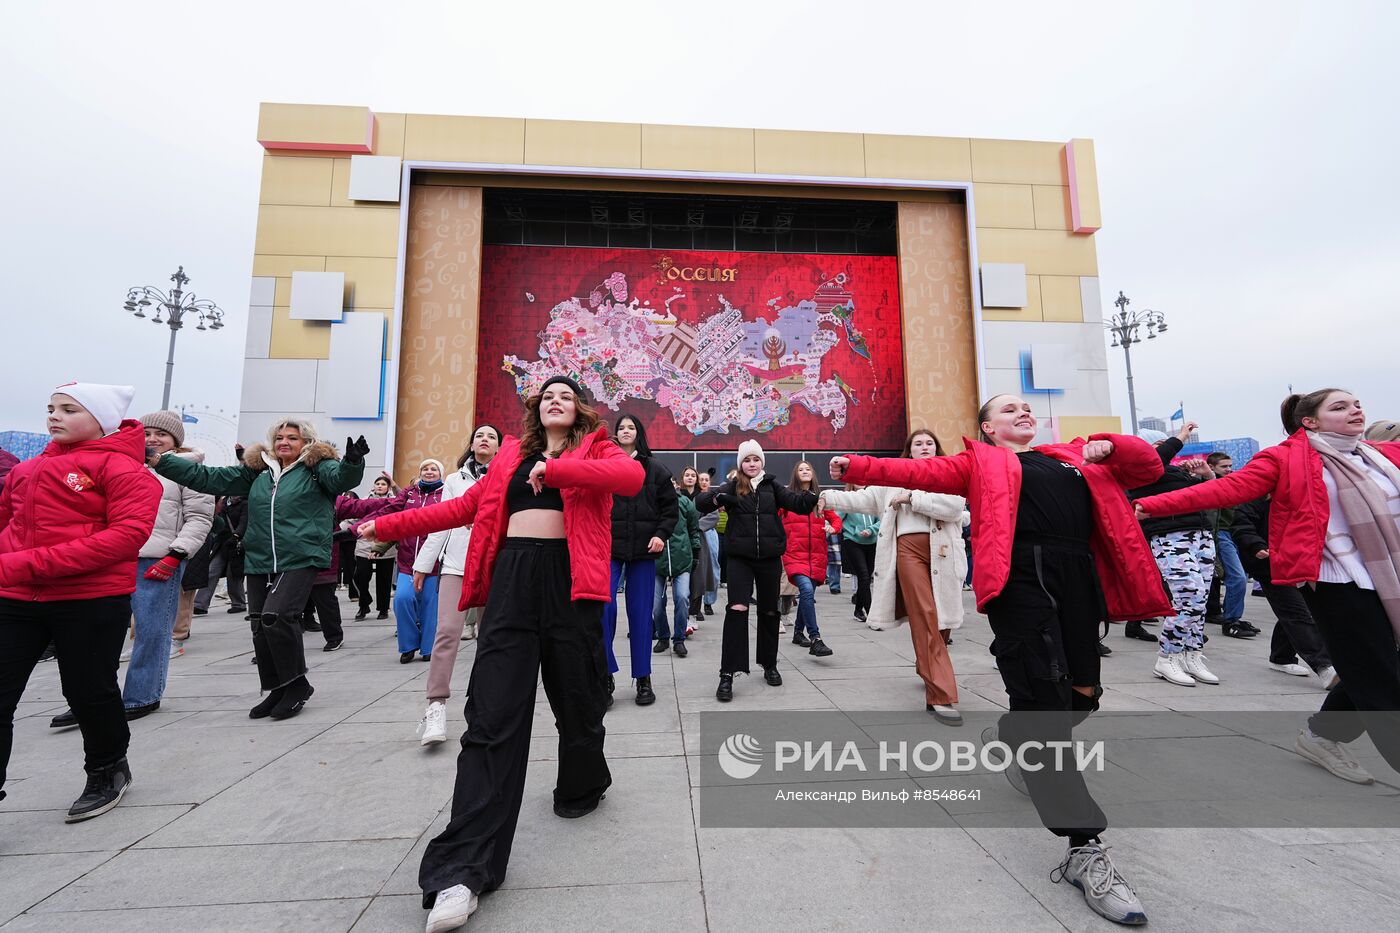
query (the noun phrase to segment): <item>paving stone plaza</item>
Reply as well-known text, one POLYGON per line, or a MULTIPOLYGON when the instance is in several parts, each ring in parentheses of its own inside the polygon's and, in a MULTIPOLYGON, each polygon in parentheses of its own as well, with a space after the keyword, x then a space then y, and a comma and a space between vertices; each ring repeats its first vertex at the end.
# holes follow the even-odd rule
MULTIPOLYGON (((420 931, 424 921, 416 879, 422 847, 447 821, 471 643, 464 643, 449 707, 449 743, 427 750, 416 742, 427 664, 399 664, 391 621, 347 622, 345 648, 323 655, 320 635, 307 635, 315 696, 299 716, 286 722, 249 721, 247 711, 258 699, 246 623, 216 602, 172 668, 162 710, 132 724, 133 788, 118 808, 96 820, 65 826, 63 814, 82 788, 80 736, 50 731, 49 718, 64 708, 55 664, 39 666, 19 707, 8 799, 0 807, 0 931, 357 931, 420 931)), ((720 624, 712 618, 691 641, 689 658, 655 655, 656 705, 635 707, 624 656, 606 741, 614 784, 595 814, 566 822, 550 812, 557 738, 542 690, 537 697, 530 774, 506 885, 483 899, 467 930, 660 930, 1109 930, 1071 887, 1050 882, 1063 845, 1042 829, 715 829, 697 825, 699 715, 722 708, 714 698, 720 624)), ((1388 929, 1400 902, 1394 881, 1400 830, 1244 829, 1111 829, 1106 838, 1158 931, 1256 930, 1298 925, 1309 931, 1388 929)), ((822 591, 817 601, 822 633, 836 654, 820 660, 782 639, 782 687, 740 677, 730 710, 917 710, 920 689, 907 630, 875 632, 851 620, 848 599, 822 591)), ((1265 632, 1250 642, 1221 637, 1213 625, 1208 650, 1221 687, 1177 688, 1151 676, 1154 644, 1124 639, 1115 625, 1103 668, 1104 710, 1316 710, 1323 694, 1316 680, 1274 673, 1265 663, 1273 621, 1262 599, 1250 599, 1247 616, 1265 632)), ((987 649, 991 633, 967 595, 969 617, 952 645, 964 712, 1002 709, 1006 696, 987 649)), ((1364 739, 1352 748, 1378 781, 1366 793, 1395 797, 1400 781, 1364 739)), ((1221 788, 1221 797, 1248 796, 1248 787, 1221 788)), ((930 716, 930 734, 947 734, 930 716)))

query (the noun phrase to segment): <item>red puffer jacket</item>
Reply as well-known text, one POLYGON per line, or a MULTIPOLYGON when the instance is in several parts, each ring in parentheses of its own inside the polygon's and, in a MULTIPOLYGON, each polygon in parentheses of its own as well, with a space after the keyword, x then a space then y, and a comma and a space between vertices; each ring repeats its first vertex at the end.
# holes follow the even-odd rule
POLYGON ((0 597, 41 602, 90 599, 131 594, 135 590, 138 553, 152 533, 162 494, 161 482, 144 466, 145 439, 143 423, 128 418, 111 436, 69 445, 51 442, 40 457, 19 464, 11 471, 0 494, 0 597))
MULTIPOLYGON (((1323 464, 1320 455, 1312 448, 1304 430, 1300 430, 1280 444, 1260 451, 1242 469, 1225 477, 1189 488, 1140 499, 1136 502, 1148 515, 1155 516, 1239 505, 1272 494, 1268 532, 1270 571, 1273 584, 1285 586, 1313 582, 1318 578, 1331 506, 1323 477, 1323 464)), ((1365 442, 1391 461, 1400 467, 1400 442, 1365 442)))
MULTIPOLYGON (((645 479, 645 469, 610 440, 605 426, 585 437, 580 446, 546 462, 544 484, 560 490, 564 504, 565 534, 571 560, 571 599, 611 602, 612 495, 636 495, 645 479)), ((425 508, 399 512, 374 519, 376 537, 381 540, 398 540, 459 526, 474 525, 464 567, 461 610, 486 605, 495 559, 506 536, 509 521, 506 488, 522 461, 520 439, 507 436, 485 476, 457 498, 425 508)))
POLYGON ((785 573, 790 580, 799 575, 807 576, 820 585, 826 578, 828 558, 825 524, 830 523, 837 534, 843 529, 839 515, 834 510, 815 511, 807 516, 781 509, 780 514, 783 522, 787 540, 783 563, 785 573))
MULTIPOLYGON (((1090 541, 1110 620, 1130 620, 1175 615, 1153 556, 1124 491, 1157 480, 1164 470, 1159 456, 1151 446, 1136 437, 1096 433, 1090 440, 1111 440, 1115 449, 1100 463, 1083 464, 1084 439, 1036 447, 1036 451, 1079 468, 1088 485, 1094 512, 1094 529, 1090 541)), ((973 584, 979 612, 1000 593, 1008 580, 1021 483, 1021 466, 1015 454, 1007 449, 963 438, 966 449, 958 455, 917 460, 851 456, 846 480, 854 484, 883 485, 965 496, 972 516, 973 584)))

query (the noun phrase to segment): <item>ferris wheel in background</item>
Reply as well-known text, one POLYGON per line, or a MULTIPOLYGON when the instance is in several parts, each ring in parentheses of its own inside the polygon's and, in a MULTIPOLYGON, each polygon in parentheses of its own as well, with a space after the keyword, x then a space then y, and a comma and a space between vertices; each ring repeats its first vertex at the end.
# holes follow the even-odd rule
POLYGON ((185 447, 198 448, 204 452, 206 464, 212 466, 233 465, 236 460, 234 449, 237 437, 237 415, 222 409, 195 404, 176 406, 175 411, 180 411, 186 434, 185 447))

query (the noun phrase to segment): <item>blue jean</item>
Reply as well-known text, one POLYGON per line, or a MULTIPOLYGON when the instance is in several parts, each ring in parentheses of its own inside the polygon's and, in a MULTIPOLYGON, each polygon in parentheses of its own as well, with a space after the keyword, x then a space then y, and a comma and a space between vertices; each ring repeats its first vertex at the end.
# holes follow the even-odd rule
POLYGON ((156 558, 138 560, 136 589, 131 598, 131 606, 135 629, 135 636, 123 691, 123 705, 128 709, 149 705, 160 700, 166 686, 173 629, 181 591, 181 582, 186 563, 182 561, 173 577, 166 581, 147 580, 144 575, 150 567, 158 562, 156 558))
POLYGON ((670 582, 674 616, 672 624, 668 626, 666 618, 667 592, 667 580, 658 573, 655 583, 655 594, 653 604, 653 627, 654 637, 659 641, 670 639, 679 644, 685 640, 689 617, 688 613, 690 581, 691 573, 687 571, 672 578, 670 582), (670 629, 674 627, 674 637, 670 629))
POLYGON ((398 647, 401 654, 416 651, 426 657, 431 656, 437 626, 438 578, 435 574, 426 578, 421 593, 414 590, 412 574, 399 573, 394 600, 398 647))
POLYGON ((811 639, 820 638, 815 609, 815 589, 816 585, 812 579, 805 575, 797 575, 791 579, 798 590, 798 601, 794 634, 800 634, 805 630, 811 639))
MULTIPOLYGON (((619 583, 625 577, 629 645, 631 652, 631 670, 633 679, 651 676, 652 613, 656 583, 655 559, 624 561, 611 560, 611 592, 615 594, 619 583)), ((620 669, 613 648, 613 641, 617 625, 617 602, 615 598, 604 605, 603 618, 604 642, 610 674, 620 669)))
POLYGON ((1227 621, 1237 621, 1242 618, 1245 606, 1246 590, 1248 578, 1244 570, 1235 545, 1228 531, 1218 531, 1216 535, 1217 547, 1217 556, 1223 569, 1225 593, 1222 612, 1227 621))
POLYGON ((704 594, 703 605, 712 606, 718 601, 718 589, 721 576, 719 558, 719 536, 717 530, 709 529, 702 532, 706 539, 711 572, 712 587, 704 594))

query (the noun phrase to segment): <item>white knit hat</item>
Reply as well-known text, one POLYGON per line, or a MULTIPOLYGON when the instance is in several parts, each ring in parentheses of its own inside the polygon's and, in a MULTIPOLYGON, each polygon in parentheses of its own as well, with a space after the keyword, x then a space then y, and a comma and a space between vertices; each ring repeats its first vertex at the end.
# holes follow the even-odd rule
POLYGON ((432 464, 437 467, 440 477, 445 475, 445 469, 441 461, 431 458, 426 458, 420 462, 420 471, 424 465, 432 464))
POLYGON ((1162 431, 1146 428, 1138 430, 1138 437, 1150 444, 1157 444, 1167 439, 1168 435, 1162 431))
POLYGON ((762 465, 766 466, 766 458, 763 450, 760 444, 754 440, 745 440, 739 445, 737 455, 737 465, 741 465, 746 458, 751 455, 757 455, 762 465))
POLYGON ((53 393, 69 395, 87 410, 97 421, 105 434, 111 434, 118 429, 134 396, 135 390, 134 386, 72 382, 54 388, 53 393))

